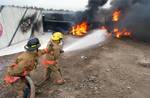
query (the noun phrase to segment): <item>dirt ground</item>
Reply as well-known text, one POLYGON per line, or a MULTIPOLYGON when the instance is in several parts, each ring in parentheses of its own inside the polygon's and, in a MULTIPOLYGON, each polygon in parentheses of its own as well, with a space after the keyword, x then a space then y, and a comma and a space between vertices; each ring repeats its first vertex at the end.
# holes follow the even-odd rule
MULTIPOLYGON (((59 65, 60 65, 62 69, 62 73, 66 81, 67 82, 63 85, 58 86, 53 84, 49 81, 45 82, 46 83, 42 85, 37 88, 37 89, 41 90, 41 93, 36 94, 36 98, 150 98, 150 92, 149 94, 150 88, 150 45, 148 44, 128 39, 123 39, 121 40, 117 39, 113 39, 104 45, 96 48, 78 52, 66 53, 63 54, 60 59, 59 65)), ((33 79, 36 84, 40 82, 43 78, 43 74, 44 70, 43 71, 40 65, 32 74, 33 79)), ((14 57, 14 56, 5 57, 1 58, 0 59, 2 64, 5 65, 7 61, 8 62, 12 62, 11 61, 8 60, 14 57)), ((9 90, 9 94, 4 94, 0 98, 14 98, 9 90)))

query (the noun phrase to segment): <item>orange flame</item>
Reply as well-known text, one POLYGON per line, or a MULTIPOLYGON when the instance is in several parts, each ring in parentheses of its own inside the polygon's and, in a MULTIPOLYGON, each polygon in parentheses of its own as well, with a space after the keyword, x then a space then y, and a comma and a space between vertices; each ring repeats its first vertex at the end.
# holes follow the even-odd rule
MULTIPOLYGON (((115 35, 116 38, 120 38, 124 36, 129 37, 131 37, 131 32, 128 32, 128 29, 127 31, 125 27, 122 31, 119 31, 119 29, 117 27, 113 29, 113 31, 115 35)), ((121 14, 121 11, 120 10, 116 10, 116 12, 115 10, 112 16, 112 21, 114 22, 118 22, 121 14)))
POLYGON ((129 32, 125 29, 124 29, 121 31, 120 32, 118 28, 114 28, 114 31, 113 32, 115 33, 115 37, 118 38, 120 38, 124 36, 127 37, 131 37, 131 32, 129 32))
POLYGON ((87 33, 88 29, 88 23, 86 22, 82 22, 79 24, 75 25, 72 27, 70 32, 74 35, 79 36, 83 36, 87 33))
POLYGON ((116 10, 113 14, 112 17, 112 21, 116 22, 119 21, 119 18, 121 14, 121 11, 120 10, 116 10))

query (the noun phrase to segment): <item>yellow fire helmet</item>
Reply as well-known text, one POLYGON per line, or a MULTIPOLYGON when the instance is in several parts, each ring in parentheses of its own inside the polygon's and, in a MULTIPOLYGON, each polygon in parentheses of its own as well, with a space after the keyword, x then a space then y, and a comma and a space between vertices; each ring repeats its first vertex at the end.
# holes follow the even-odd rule
POLYGON ((51 39, 55 41, 60 41, 58 40, 63 39, 63 34, 60 32, 54 32, 51 37, 51 39))

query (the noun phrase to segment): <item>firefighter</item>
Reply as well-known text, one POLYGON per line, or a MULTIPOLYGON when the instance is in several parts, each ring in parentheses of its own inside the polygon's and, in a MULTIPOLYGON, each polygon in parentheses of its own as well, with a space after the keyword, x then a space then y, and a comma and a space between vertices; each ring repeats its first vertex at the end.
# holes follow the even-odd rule
POLYGON ((26 51, 20 54, 15 61, 15 62, 8 67, 6 75, 4 79, 4 81, 6 84, 10 84, 18 94, 17 98, 27 98, 27 94, 30 94, 26 92, 24 92, 24 91, 26 87, 30 88, 28 83, 26 79, 25 80, 25 76, 30 76, 30 72, 35 69, 38 63, 38 57, 46 53, 46 52, 48 52, 43 49, 44 50, 38 50, 38 49, 41 45, 38 39, 39 38, 34 38, 30 39, 24 47, 26 50, 26 51))
POLYGON ((47 50, 51 50, 51 52, 47 53, 45 56, 45 61, 44 59, 43 64, 46 68, 46 73, 45 80, 47 80, 51 79, 54 84, 64 84, 65 82, 65 81, 62 76, 62 74, 60 68, 57 63, 59 57, 62 52, 63 54, 62 46, 63 34, 60 32, 54 32, 51 37, 51 39, 48 44, 47 46, 47 50))

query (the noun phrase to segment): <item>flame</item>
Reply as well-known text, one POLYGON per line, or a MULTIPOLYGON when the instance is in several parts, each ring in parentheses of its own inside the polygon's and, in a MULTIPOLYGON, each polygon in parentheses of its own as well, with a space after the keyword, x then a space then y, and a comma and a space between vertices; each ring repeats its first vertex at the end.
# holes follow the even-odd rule
POLYGON ((72 33, 74 35, 79 36, 83 36, 87 33, 88 29, 88 24, 85 20, 84 22, 82 22, 76 25, 74 25, 71 29, 70 33, 72 33))
POLYGON ((120 32, 118 28, 114 28, 114 31, 113 32, 115 33, 115 37, 118 38, 120 38, 124 36, 127 37, 131 37, 131 32, 129 32, 125 29, 124 29, 121 31, 120 32))
POLYGON ((121 15, 121 11, 120 10, 116 10, 115 12, 114 10, 112 17, 112 21, 116 22, 119 21, 120 15, 121 15))
MULTIPOLYGON (((124 36, 127 37, 131 37, 131 32, 130 32, 125 28, 124 28, 120 31, 116 26, 113 30, 114 33, 116 38, 120 38, 124 36)), ((121 11, 120 10, 116 10, 116 12, 115 10, 112 16, 112 21, 115 23, 117 23, 119 20, 121 13, 121 11)))

